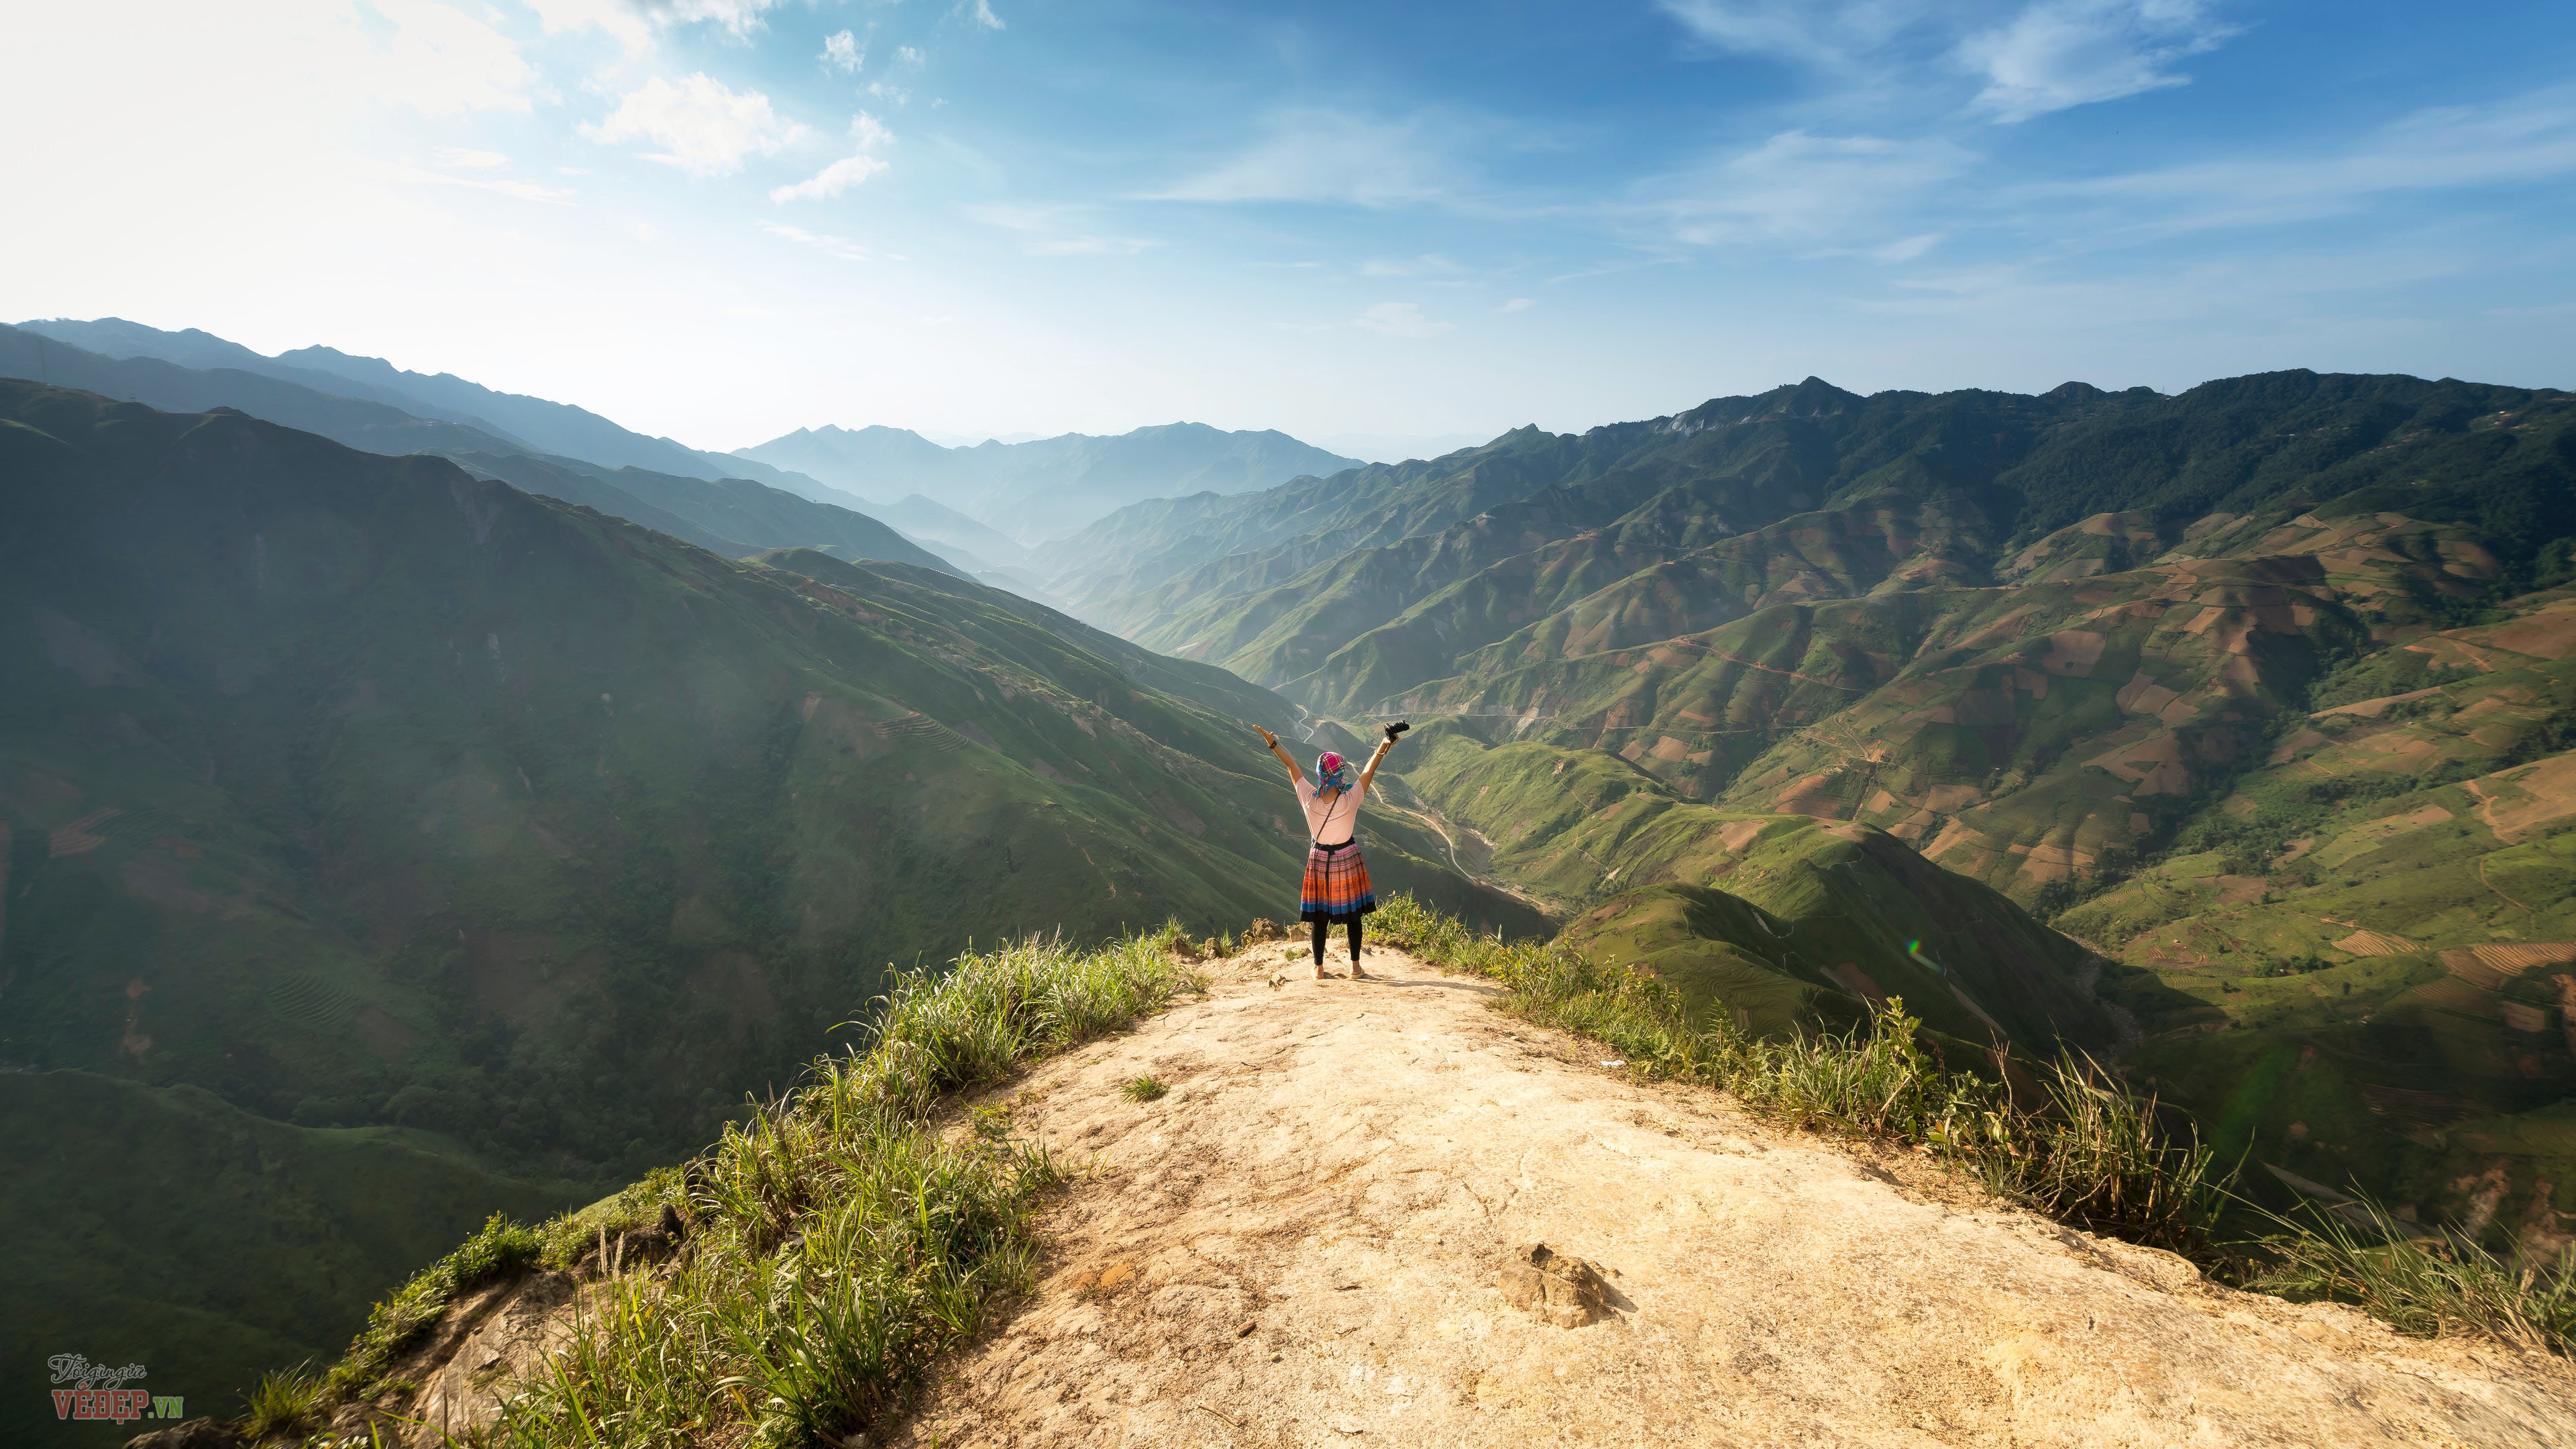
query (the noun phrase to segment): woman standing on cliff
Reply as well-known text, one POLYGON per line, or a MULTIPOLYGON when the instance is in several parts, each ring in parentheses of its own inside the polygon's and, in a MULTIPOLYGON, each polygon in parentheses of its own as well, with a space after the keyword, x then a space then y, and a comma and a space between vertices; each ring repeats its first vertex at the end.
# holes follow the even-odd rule
POLYGON ((1300 917, 1311 923, 1313 971, 1318 980, 1326 975, 1323 962, 1330 925, 1346 921, 1353 979, 1366 978, 1361 962, 1362 916, 1376 908, 1371 882, 1355 838, 1356 815, 1382 761, 1406 726, 1400 723, 1386 727, 1385 736, 1354 782, 1349 762, 1336 752, 1326 751, 1316 760, 1316 781, 1311 785, 1271 731, 1260 730, 1266 745, 1287 768, 1309 826, 1310 852, 1304 869, 1300 917))

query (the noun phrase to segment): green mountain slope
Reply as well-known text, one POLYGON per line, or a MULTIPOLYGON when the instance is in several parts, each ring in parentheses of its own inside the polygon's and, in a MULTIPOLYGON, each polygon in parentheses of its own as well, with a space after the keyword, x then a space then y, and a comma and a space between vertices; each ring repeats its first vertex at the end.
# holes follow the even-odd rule
MULTIPOLYGON (((322 392, 284 379, 306 371, 285 366, 257 373, 235 369, 196 370, 141 356, 116 360, 70 347, 33 332, 0 328, 0 373, 84 388, 178 412, 227 406, 366 451, 392 455, 423 451, 453 458, 484 477, 502 477, 517 486, 588 506, 735 556, 777 546, 811 546, 835 549, 851 557, 879 558, 946 569, 953 566, 868 515, 753 480, 678 475, 542 453, 509 437, 410 414, 382 404, 322 392)), ((233 346, 209 337, 187 350, 198 355, 233 346)))
MULTIPOLYGON (((420 417, 459 422, 499 438, 532 455, 560 455, 608 470, 627 467, 706 480, 744 476, 846 508, 858 502, 805 477, 749 461, 712 457, 669 439, 643 436, 579 407, 487 388, 450 374, 429 375, 395 368, 383 359, 353 356, 322 345, 269 356, 197 329, 168 332, 117 318, 31 320, 18 327, 113 359, 152 358, 193 369, 225 369, 262 375, 326 394, 368 399, 420 417)), ((323 432, 244 402, 233 402, 252 414, 323 432)))
POLYGON ((2231 379, 2181 393, 1847 394, 1818 382, 1574 437, 1520 436, 1499 445, 1525 489, 1445 516, 1422 500, 1464 497, 1463 455, 1405 475, 1352 475, 1305 533, 1291 526, 1312 484, 1195 510, 1190 499, 1105 520, 1145 588, 1085 607, 1153 646, 1225 664, 1334 720, 1408 713, 1426 726, 1404 778, 1470 868, 1577 915, 1572 934, 1768 1023, 1845 1019, 1878 986, 1979 1018, 2025 1046, 2075 1031, 2059 1009, 2017 1018, 1995 1001, 2087 978, 2145 1035, 2138 1068, 2299 1182, 2364 1186, 2426 1217, 2449 1216, 2547 1251, 2576 1207, 2562 1126, 2570 1096, 2559 977, 2576 967, 2556 842, 2569 731, 2556 584, 2576 575, 2576 399, 2564 392, 2300 372, 2231 379), (2099 967, 2015 936, 2007 912, 1937 948, 1954 975, 1906 977, 1923 924, 1887 915, 1910 900, 1982 887, 2053 916, 2117 958, 2099 967), (1866 925, 1833 962, 1784 952, 1796 905, 1762 899, 1747 883, 1851 881, 1805 910, 1866 925), (1852 853, 1912 848, 1920 879, 1863 862, 1753 865, 1759 851, 1811 837, 1852 853), (1163 540, 1200 556, 1146 579, 1163 540), (1250 546, 1209 557, 1228 527, 1257 523, 1250 546))
POLYGON ((2134 865, 2071 882, 2061 923, 2163 985, 2137 1012, 2150 1036, 2139 1067, 2264 1162, 2335 1189, 2359 1182, 2413 1214, 2491 1227, 2544 1257, 2569 1244, 2576 1208, 2576 868, 2576 602, 2563 590, 2518 599, 2498 622, 2416 636, 2349 662, 2321 681, 2313 712, 2286 717, 2258 761, 2211 793, 2134 865))
POLYGON ((1932 1026, 1954 1037, 2046 1053, 2062 1040, 2104 1048, 2118 1035, 2113 1021, 2088 995, 2088 950, 2046 929, 2005 896, 1928 864, 1903 842, 1877 829, 1798 816, 1727 811, 1686 800, 1650 775, 1602 753, 1526 741, 1491 745, 1458 720, 1429 725, 1403 779, 1467 845, 1473 865, 1562 906, 1584 905, 1568 924, 1567 938, 1611 960, 1643 967, 1673 983, 1694 1010, 1726 1009, 1748 1028, 1777 1032, 1814 1024, 1850 1025, 1892 993, 1932 1026))
POLYGON ((0 327, 0 377, 20 378, 54 386, 77 388, 172 411, 191 412, 227 406, 365 451, 389 455, 449 450, 506 453, 522 450, 515 441, 463 424, 417 416, 386 403, 332 395, 271 376, 231 369, 193 369, 147 357, 112 359, 17 328, 0 327))
POLYGON ((957 572, 955 567, 873 517, 746 479, 703 480, 631 468, 609 470, 577 465, 577 461, 475 454, 451 454, 457 462, 530 491, 587 505, 735 556, 781 547, 813 547, 851 558, 867 558, 957 572))
MULTIPOLYGON (((0 700, 0 999, 8 1002, 7 1065, 205 1089, 240 1110, 304 1128, 403 1127, 436 1136, 465 1172, 601 1184, 696 1146, 748 1091, 782 1080, 865 1004, 887 962, 942 958, 969 940, 1060 929, 1082 938, 1176 914, 1202 931, 1292 912, 1300 840, 1287 791, 1240 714, 1287 723, 1284 704, 1203 667, 1158 660, 1017 599, 926 568, 865 569, 806 555, 807 573, 726 559, 620 520, 477 479, 438 457, 378 457, 229 412, 184 416, 23 382, 0 385, 0 669, 13 685, 0 700)), ((1436 841, 1391 819, 1371 837, 1381 876, 1517 930, 1537 916, 1431 862, 1436 841)), ((386 1285, 351 1284, 349 1313, 386 1285)), ((192 1293, 230 1270, 209 1258, 192 1293)))
POLYGON ((344 1348, 358 1306, 446 1252, 497 1210, 528 1220, 596 1197, 596 1185, 521 1179, 489 1171, 437 1135, 391 1127, 309 1128, 256 1117, 195 1086, 158 1087, 85 1071, 0 1072, 0 1148, 11 1174, 0 1217, 12 1249, 0 1258, 1 1437, 11 1444, 118 1444, 144 1426, 61 1423, 47 1394, 46 1358, 70 1351, 107 1364, 143 1363, 153 1393, 183 1396, 191 1416, 237 1414, 239 1392, 273 1368, 328 1360, 344 1348))

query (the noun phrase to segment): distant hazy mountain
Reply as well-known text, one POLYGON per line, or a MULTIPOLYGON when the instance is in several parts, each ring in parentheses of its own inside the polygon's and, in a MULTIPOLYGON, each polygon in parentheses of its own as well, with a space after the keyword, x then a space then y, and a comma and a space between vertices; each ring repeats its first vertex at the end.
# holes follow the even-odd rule
POLYGON ((1318 445, 1370 462, 1395 463, 1410 460, 1436 458, 1461 449, 1473 448, 1489 440, 1491 435, 1482 433, 1392 434, 1351 433, 1326 436, 1318 440, 1318 445))
POLYGON ((1080 527, 1114 510, 1142 500, 1207 492, 1234 494, 1267 488, 1300 476, 1334 474, 1359 464, 1275 431, 1227 432, 1196 423, 1174 423, 1107 437, 1078 434, 1012 444, 988 441, 971 448, 944 448, 908 430, 883 427, 803 429, 733 455, 803 472, 827 484, 876 498, 916 492, 1027 544, 1080 527))
POLYGON ((910 494, 892 504, 871 506, 871 514, 902 530, 906 534, 931 546, 951 548, 970 553, 983 565, 1015 565, 1026 561, 1028 550, 1007 536, 920 493, 910 494))
MULTIPOLYGON (((456 422, 419 417, 385 403, 321 392, 285 378, 300 370, 283 366, 263 373, 229 367, 195 368, 146 356, 106 357, 28 330, 0 327, 0 375, 75 387, 172 411, 228 407, 378 455, 434 453, 532 492, 576 502, 737 558, 771 548, 810 547, 850 559, 875 559, 967 573, 870 516, 759 482, 610 467, 582 458, 542 453, 517 440, 456 422)), ((186 354, 216 360, 239 353, 254 361, 266 360, 203 333, 159 335, 183 339, 186 354)))
POLYGON ((167 410, 197 412, 225 406, 367 451, 387 455, 454 450, 517 454, 525 444, 470 425, 420 416, 384 402, 330 394, 271 375, 227 367, 197 368, 143 356, 112 358, 23 329, 0 327, 0 375, 82 389, 167 410))
MULTIPOLYGON (((519 451, 567 456, 613 469, 628 467, 705 480, 744 476, 836 506, 856 507, 863 503, 803 477, 763 464, 703 453, 668 438, 642 435, 577 406, 495 390, 449 374, 431 375, 397 369, 383 359, 354 356, 326 346, 310 346, 271 357, 195 328, 172 333, 115 317, 91 320, 51 319, 22 323, 22 329, 115 359, 152 358, 192 368, 225 368, 275 378, 326 393, 390 404, 418 417, 462 423, 519 446, 519 451)), ((247 406, 256 416, 274 416, 247 406)))

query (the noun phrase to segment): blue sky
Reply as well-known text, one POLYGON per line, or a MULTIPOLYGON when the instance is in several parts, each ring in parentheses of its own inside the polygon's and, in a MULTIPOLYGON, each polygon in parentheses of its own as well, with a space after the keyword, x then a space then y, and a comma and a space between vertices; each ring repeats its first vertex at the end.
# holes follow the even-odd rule
POLYGON ((574 402, 701 446, 737 447, 800 425, 890 423, 947 435, 1110 430, 1184 418, 1334 440, 1477 437, 1529 421, 1569 430, 1818 374, 1854 389, 2156 385, 2293 365, 2576 386, 2576 6, 2182 1, 1601 0, 1588 4, 1230 6, 1040 0, 280 0, 257 6, 59 7, 9 23, 33 75, 0 99, 11 134, 49 138, 0 161, 19 220, 0 241, 12 317, 113 315, 214 331, 271 351, 316 341, 574 402))

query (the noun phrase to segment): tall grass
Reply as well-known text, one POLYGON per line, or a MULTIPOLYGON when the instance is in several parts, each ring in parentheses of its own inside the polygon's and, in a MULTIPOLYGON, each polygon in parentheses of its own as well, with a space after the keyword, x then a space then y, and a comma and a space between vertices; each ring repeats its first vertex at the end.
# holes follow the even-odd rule
POLYGON ((2159 1127, 2154 1099, 2136 1095, 2090 1059, 2073 1053, 2039 1066, 2045 1101, 2019 1106, 2003 1082, 1950 1066, 1925 1048, 1921 1024, 1893 999, 1853 1032, 1772 1039, 1752 1037, 1719 1011, 1695 1026, 1673 990, 1645 973, 1599 963, 1559 941, 1504 942, 1400 895, 1383 906, 1374 925, 1380 940, 1408 949, 1437 965, 1490 977, 1507 987, 1502 1008, 1532 1021, 1573 1030, 1606 1043, 1643 1073, 1722 1087, 1753 1111, 1805 1128, 1826 1128, 1913 1143, 1961 1163, 1997 1191, 2059 1218, 2157 1245, 2192 1251, 2203 1247, 2227 1200, 2230 1181, 2205 1144, 2175 1141, 2159 1127))
POLYGON ((2274 1261, 2250 1279, 2248 1287, 2289 1297, 2330 1299, 2356 1304, 2405 1333, 2428 1338, 2463 1332, 2483 1334, 2526 1349, 2576 1356, 2576 1252, 2562 1252, 2555 1263, 2514 1265, 2462 1234, 2421 1237, 2422 1229, 2401 1223, 2379 1205, 2365 1200, 2357 1204, 2371 1224, 2366 1230, 2330 1212, 2303 1212, 2299 1219, 2272 1215, 2281 1232, 2264 1239, 2274 1261))
POLYGON ((589 1298, 571 1345, 505 1407, 503 1437, 528 1446, 675 1446, 720 1439, 789 1447, 857 1431, 901 1402, 939 1351, 975 1332, 988 1303, 1029 1286, 1034 1255, 1026 1224, 1037 1192, 1057 1178, 1043 1151, 987 1127, 943 1136, 928 1120, 941 1094, 1003 1076, 1031 1060, 1117 1028, 1206 981, 1169 953, 1170 928, 1090 953, 1042 940, 960 958, 948 972, 902 976, 886 999, 867 1050, 819 1062, 808 1085, 737 1124, 687 1173, 688 1244, 667 1271, 609 1279, 589 1298))

